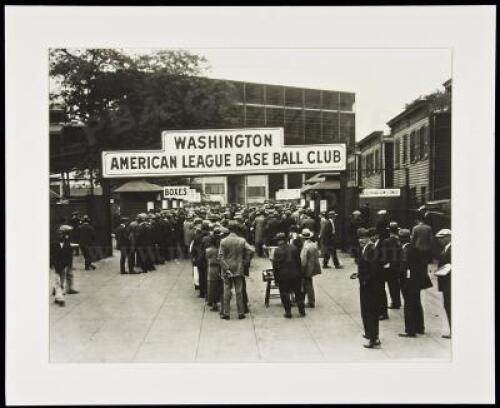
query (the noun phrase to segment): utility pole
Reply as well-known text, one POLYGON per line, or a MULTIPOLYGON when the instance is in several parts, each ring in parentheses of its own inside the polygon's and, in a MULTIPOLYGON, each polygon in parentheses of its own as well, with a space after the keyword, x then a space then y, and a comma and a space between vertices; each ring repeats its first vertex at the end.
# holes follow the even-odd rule
POLYGON ((409 220, 410 200, 410 179, 409 168, 406 164, 404 168, 405 172, 405 222, 408 227, 409 227, 409 220))

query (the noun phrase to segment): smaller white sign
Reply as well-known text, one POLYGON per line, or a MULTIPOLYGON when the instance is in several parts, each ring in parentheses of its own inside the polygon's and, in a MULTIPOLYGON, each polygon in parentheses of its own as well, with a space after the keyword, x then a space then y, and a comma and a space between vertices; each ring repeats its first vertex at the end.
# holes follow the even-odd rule
POLYGON ((178 207, 178 203, 177 199, 173 199, 172 202, 172 208, 176 208, 178 207))
POLYGON ((197 192, 194 190, 192 190, 185 198, 186 201, 188 202, 192 202, 197 203, 201 202, 201 193, 197 192))
POLYGON ((162 209, 168 209, 168 200, 164 199, 162 201, 162 209))
POLYGON ((152 201, 148 201, 147 204, 147 211, 154 210, 154 202, 152 201))
POLYGON ((320 212, 326 212, 327 210, 327 200, 320 200, 320 212))
POLYGON ((301 191, 300 189, 281 189, 276 192, 276 200, 289 200, 300 199, 301 191))
POLYGON ((183 199, 188 193, 191 187, 187 186, 165 186, 164 189, 164 198, 173 199, 183 199))
POLYGON ((306 205, 306 201, 303 197, 300 201, 300 205, 302 208, 306 205))
POLYGON ((309 208, 314 211, 315 209, 315 202, 314 200, 310 200, 309 203, 309 208))
POLYGON ((364 189, 362 193, 361 192, 360 197, 399 197, 400 195, 400 189, 364 189))

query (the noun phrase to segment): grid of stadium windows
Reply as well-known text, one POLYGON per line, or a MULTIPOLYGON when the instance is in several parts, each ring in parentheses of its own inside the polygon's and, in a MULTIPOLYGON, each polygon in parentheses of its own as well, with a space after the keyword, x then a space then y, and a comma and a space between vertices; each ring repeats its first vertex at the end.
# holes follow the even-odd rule
POLYGON ((236 116, 236 120, 232 117, 231 124, 245 127, 284 127, 285 145, 300 145, 328 143, 346 143, 347 151, 351 152, 354 148, 355 140, 355 114, 354 109, 355 93, 311 89, 223 80, 216 80, 223 82, 227 85, 235 104, 230 114, 236 116))

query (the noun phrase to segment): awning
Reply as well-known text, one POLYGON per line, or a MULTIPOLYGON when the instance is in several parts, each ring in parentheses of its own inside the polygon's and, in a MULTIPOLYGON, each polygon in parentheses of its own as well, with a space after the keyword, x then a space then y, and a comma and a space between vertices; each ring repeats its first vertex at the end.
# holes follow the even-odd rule
POLYGON ((325 178, 320 176, 318 173, 317 175, 313 176, 306 180, 305 180, 304 184, 312 185, 323 181, 325 180, 325 178))
POLYGON ((119 193, 145 192, 161 192, 165 189, 162 186, 144 181, 140 180, 138 181, 130 181, 115 189, 114 192, 119 193))
POLYGON ((327 172, 325 173, 319 173, 305 180, 304 184, 312 184, 319 183, 324 181, 328 178, 335 176, 339 176, 340 172, 327 172))
POLYGON ((326 180, 315 184, 311 186, 309 186, 309 190, 336 190, 340 189, 340 181, 336 180, 326 180))

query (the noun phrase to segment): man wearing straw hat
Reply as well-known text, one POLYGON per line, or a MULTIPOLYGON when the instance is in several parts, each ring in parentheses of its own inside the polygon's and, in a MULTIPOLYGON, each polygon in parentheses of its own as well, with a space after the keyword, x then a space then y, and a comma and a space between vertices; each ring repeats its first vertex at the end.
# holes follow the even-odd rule
POLYGON ((321 266, 319 262, 319 252, 316 243, 312 241, 314 234, 307 228, 302 230, 301 238, 305 240, 300 254, 302 271, 304 283, 304 291, 307 296, 308 306, 314 309, 315 305, 315 295, 313 283, 313 277, 316 275, 321 274, 321 266))

